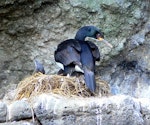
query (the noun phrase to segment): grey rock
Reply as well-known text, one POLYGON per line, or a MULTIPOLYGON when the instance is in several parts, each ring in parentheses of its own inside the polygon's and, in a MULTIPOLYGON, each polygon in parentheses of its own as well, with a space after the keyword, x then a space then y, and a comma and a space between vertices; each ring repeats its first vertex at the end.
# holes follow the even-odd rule
POLYGON ((95 125, 99 124, 106 125, 104 124, 111 125, 144 125, 145 122, 142 116, 141 111, 140 103, 138 102, 139 101, 128 96, 114 96, 107 98, 100 98, 102 99, 96 98, 67 98, 59 96, 51 96, 43 94, 36 98, 33 104, 34 111, 37 118, 44 125, 68 125, 72 124, 77 125, 95 125))
POLYGON ((144 29, 143 28, 143 23, 148 22, 147 9, 148 4, 147 1, 142 2, 140 1, 130 1, 126 0, 120 1, 121 0, 103 1, 99 0, 95 1, 75 1, 71 0, 63 2, 61 1, 43 0, 45 1, 35 1, 31 3, 26 0, 22 0, 18 1, 14 0, 12 1, 9 0, 5 1, 1 1, 0 5, 3 6, 0 10, 1 17, 0 30, 1 30, 0 37, 0 53, 1 51, 0 60, 1 61, 0 68, 0 76, 2 79, 0 80, 2 87, 12 83, 16 84, 26 75, 32 73, 34 69, 33 62, 32 62, 34 58, 41 59, 47 73, 56 73, 58 69, 54 61, 53 53, 58 43, 68 38, 73 38, 75 33, 79 27, 83 25, 87 25, 92 24, 100 27, 104 30, 106 38, 115 46, 112 50, 107 48, 103 45, 99 43, 97 43, 101 51, 102 58, 101 59, 103 63, 110 59, 110 57, 120 54, 120 51, 124 50, 124 43, 127 43, 126 38, 130 37, 134 47, 144 43, 145 39, 145 32, 141 34, 142 37, 134 33, 144 29), (131 29, 135 28, 135 30, 131 29))
MULTIPOLYGON (((69 124, 78 125, 101 125, 99 124, 106 125, 149 125, 150 121, 150 99, 144 98, 138 98, 140 99, 134 98, 129 96, 121 95, 106 97, 101 98, 97 97, 84 98, 80 97, 66 97, 58 95, 50 94, 42 94, 31 98, 29 103, 23 99, 24 100, 15 101, 11 104, 8 103, 8 110, 6 110, 8 117, 12 122, 0 123, 0 125, 5 125, 9 124, 14 125, 14 124, 21 125, 19 124, 28 125, 71 125, 69 124), (32 114, 30 110, 29 111, 29 107, 34 109, 33 110, 33 114, 36 116, 32 117, 31 114, 32 114)), ((5 117, 6 119, 6 115, 5 113, 5 117)))
MULTIPOLYGON (((110 77, 107 77, 108 73, 109 70, 110 72, 112 67, 107 68, 107 71, 106 68, 104 72, 104 70, 101 70, 102 74, 101 72, 102 79, 109 81, 109 84, 111 89, 111 93, 116 95, 118 94, 122 94, 129 95, 133 97, 142 98, 148 98, 150 99, 149 87, 150 85, 150 75, 148 71, 146 70, 144 71, 140 65, 139 61, 136 66, 135 64, 135 67, 131 67, 126 65, 124 68, 122 66, 118 66, 116 67, 116 71, 110 73, 110 77)), ((129 65, 132 64, 132 61, 129 61, 128 63, 129 65)), ((124 62, 120 63, 123 65, 124 62)))
MULTIPOLYGON (((131 38, 133 48, 145 43, 146 40, 145 37, 146 32, 139 33, 143 36, 135 35, 140 31, 144 29, 143 25, 149 22, 148 13, 148 9, 149 5, 148 1, 142 1, 116 0, 109 0, 105 1, 99 0, 94 1, 86 0, 80 0, 75 1, 71 0, 67 1, 62 1, 42 0, 31 2, 24 0, 17 1, 17 0, 10 1, 10 0, 0 2, 1 7, 0 10, 1 19, 0 26, 0 63, 0 76, 1 80, 0 80, 2 88, 10 84, 16 84, 23 78, 27 75, 32 74, 34 68, 33 59, 41 60, 47 73, 54 74, 59 70, 55 64, 53 54, 55 50, 57 45, 62 41, 68 38, 73 38, 78 28, 84 25, 95 25, 101 28, 105 33, 105 38, 113 44, 114 48, 110 49, 106 47, 100 43, 96 43, 101 51, 101 62, 105 63, 111 58, 119 54, 125 49, 124 44, 128 42, 127 39, 131 38)), ((98 66, 103 64, 102 63, 98 63, 98 66)))
POLYGON ((18 121, 19 120, 33 118, 31 117, 35 115, 33 114, 32 113, 32 109, 29 102, 26 100, 20 100, 12 102, 9 106, 8 104, 8 120, 13 121, 18 121))
POLYGON ((141 106, 141 110, 142 108, 141 113, 145 122, 145 125, 149 125, 150 123, 150 100, 145 99, 147 98, 141 98, 143 99, 139 99, 141 106))
POLYGON ((6 122, 7 110, 7 106, 4 102, 0 101, 0 122, 6 122))
POLYGON ((0 89, 0 99, 4 99, 3 98, 5 95, 5 89, 1 88, 3 89, 0 89))
POLYGON ((32 122, 22 121, 17 121, 19 122, 16 121, 12 122, 0 123, 0 125, 39 125, 37 124, 33 124, 32 122))
MULTIPOLYGON (((39 59, 44 66, 46 73, 51 74, 55 74, 59 69, 55 64, 53 55, 57 45, 62 41, 69 38, 73 38, 78 28, 84 25, 94 25, 100 27, 105 33, 105 39, 109 41, 114 47, 112 50, 100 43, 96 43, 100 50, 101 54, 101 62, 98 62, 96 69, 97 75, 108 82, 113 94, 126 94, 135 97, 141 97, 150 98, 149 87, 150 89, 150 43, 149 45, 150 37, 150 25, 149 8, 150 4, 149 0, 138 1, 136 0, 98 0, 93 1, 89 0, 70 0, 66 1, 42 0, 35 1, 23 0, 2 0, 0 3, 0 77, 0 98, 12 100, 14 95, 9 96, 9 92, 13 85, 16 84, 25 77, 33 73, 34 68, 33 59, 39 59)), ((53 97, 39 97, 37 103, 34 103, 34 111, 37 117, 42 124, 83 124, 87 125, 92 124, 92 125, 101 123, 109 125, 110 124, 122 124, 126 125, 130 124, 137 125, 149 125, 149 110, 148 106, 144 106, 149 102, 136 101, 132 98, 119 96, 118 98, 116 95, 113 102, 113 97, 106 99, 102 99, 102 102, 92 100, 98 108, 91 109, 88 106, 92 104, 85 99, 84 101, 72 103, 71 99, 67 104, 62 103, 64 100, 69 101, 65 98, 61 99, 53 97), (87 108, 84 113, 80 107, 80 102, 82 107, 87 105, 87 108), (56 102, 56 106, 60 111, 56 110, 58 113, 53 112, 53 109, 56 102), (79 112, 75 113, 76 108, 72 110, 72 107, 76 107, 76 105, 79 106, 79 112), (65 105, 70 105, 69 110, 68 107, 64 109, 65 105), (57 105, 61 102, 63 105, 59 107, 57 105), (119 98, 124 98, 118 102, 119 98), (46 100, 48 103, 43 104, 46 100), (109 106, 108 102, 112 102, 109 106), (107 107, 105 109, 102 104, 107 107), (97 115, 94 111, 97 110, 97 115), (96 104, 101 104, 100 106, 96 104), (62 108, 64 112, 61 109, 62 108)), ((8 111, 14 112, 9 117, 10 120, 32 119, 31 107, 27 101, 16 101, 9 105, 8 111)), ((23 122, 15 122, 20 125, 23 122)), ((7 123, 10 124, 16 124, 14 123, 7 123)), ((11 114, 9 112, 5 114, 11 114)))
POLYGON ((141 44, 143 44, 145 40, 145 36, 143 35, 137 34, 131 37, 131 42, 130 40, 131 44, 130 42, 131 48, 132 49, 140 45, 141 44))

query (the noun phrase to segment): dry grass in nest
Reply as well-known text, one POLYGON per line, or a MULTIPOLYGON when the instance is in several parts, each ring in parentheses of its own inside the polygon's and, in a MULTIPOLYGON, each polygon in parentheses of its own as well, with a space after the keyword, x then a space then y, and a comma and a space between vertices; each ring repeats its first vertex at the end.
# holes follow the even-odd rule
MULTIPOLYGON (((26 78, 19 83, 16 91, 17 91, 15 98, 15 100, 18 100, 24 98, 28 98, 32 96, 35 96, 41 93, 51 93, 58 94, 66 96, 78 96, 87 97, 91 96, 91 92, 87 89, 84 82, 83 77, 71 77, 56 75, 45 75, 40 73, 36 73, 36 74, 26 78)), ((97 89, 94 95, 101 96, 105 96, 109 95, 109 88, 108 84, 104 81, 100 80, 96 80, 97 84, 97 89)))

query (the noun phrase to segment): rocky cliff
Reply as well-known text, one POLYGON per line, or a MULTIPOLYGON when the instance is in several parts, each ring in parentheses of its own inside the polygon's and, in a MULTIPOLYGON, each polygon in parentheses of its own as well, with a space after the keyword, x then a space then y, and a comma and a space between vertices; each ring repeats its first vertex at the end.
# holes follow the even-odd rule
POLYGON ((127 96, 120 95, 118 96, 114 96, 102 98, 93 97, 89 98, 75 97, 77 98, 67 98, 63 96, 54 95, 50 94, 41 94, 41 95, 31 99, 30 101, 25 99, 12 102, 13 103, 0 102, 0 122, 8 121, 6 122, 8 123, 0 123, 0 125, 56 125, 149 125, 150 123, 150 99, 137 99, 127 96))
MULTIPOLYGON (((34 67, 33 59, 38 59, 44 64, 47 74, 54 74, 59 70, 54 61, 53 54, 59 42, 69 38, 73 38, 78 28, 85 25, 94 25, 101 28, 105 32, 105 37, 114 47, 113 49, 107 48, 101 43, 97 43, 101 53, 101 61, 97 63, 96 74, 109 83, 112 94, 125 94, 137 98, 141 97, 150 98, 150 16, 150 0, 97 0, 93 1, 87 0, 67 0, 63 1, 41 0, 36 1, 30 0, 2 0, 0 3, 0 71, 0 98, 2 99, 6 93, 14 89, 20 80, 33 73, 34 67)), ((135 125, 141 124, 142 125, 150 123, 142 121, 135 123, 135 125)), ((146 109, 146 112, 150 112, 145 108, 138 110, 138 113, 146 109)), ((145 114, 143 117, 147 117, 149 119, 145 114)), ((120 121, 118 124, 121 125, 120 121)))

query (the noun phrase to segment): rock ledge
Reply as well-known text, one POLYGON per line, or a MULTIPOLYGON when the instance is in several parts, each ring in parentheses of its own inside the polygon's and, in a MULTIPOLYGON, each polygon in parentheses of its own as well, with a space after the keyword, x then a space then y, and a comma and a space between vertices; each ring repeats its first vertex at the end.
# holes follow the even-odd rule
POLYGON ((101 98, 95 97, 85 98, 79 97, 75 97, 67 98, 69 97, 60 96, 52 94, 41 94, 41 95, 34 97, 30 100, 26 99, 18 100, 10 103, 1 101, 0 104, 0 118, 1 116, 0 122, 4 122, 6 123, 1 123, 0 125, 5 125, 10 124, 14 125, 18 124, 19 125, 23 124, 27 125, 27 124, 31 125, 34 124, 39 125, 37 124, 48 125, 71 125, 69 124, 76 125, 101 125, 99 124, 106 125, 149 125, 150 123, 150 99, 143 98, 139 99, 136 99, 129 96, 121 95, 106 97, 101 98))

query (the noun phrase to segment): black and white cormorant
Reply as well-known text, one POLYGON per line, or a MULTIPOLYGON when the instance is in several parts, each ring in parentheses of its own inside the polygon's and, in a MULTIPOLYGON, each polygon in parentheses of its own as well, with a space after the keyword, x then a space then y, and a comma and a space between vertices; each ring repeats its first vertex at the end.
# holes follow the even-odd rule
MULTIPOLYGON (((106 42, 104 39, 104 35, 101 31, 101 30, 94 26, 83 26, 85 27, 81 27, 76 34, 76 35, 74 39, 69 39, 64 41, 59 44, 54 54, 54 56, 56 63, 60 66, 62 70, 61 71, 63 74, 64 75, 70 74, 71 76, 74 71, 75 71, 84 73, 84 77, 86 85, 90 90, 92 92, 94 92, 96 88, 95 76, 94 71, 95 73, 95 61, 99 61, 100 59, 100 53, 98 47, 93 43, 89 41, 85 41, 86 36, 87 37, 91 37, 99 40, 100 41, 105 41, 106 44, 106 42)), ((109 42, 108 45, 110 46, 109 42)))

